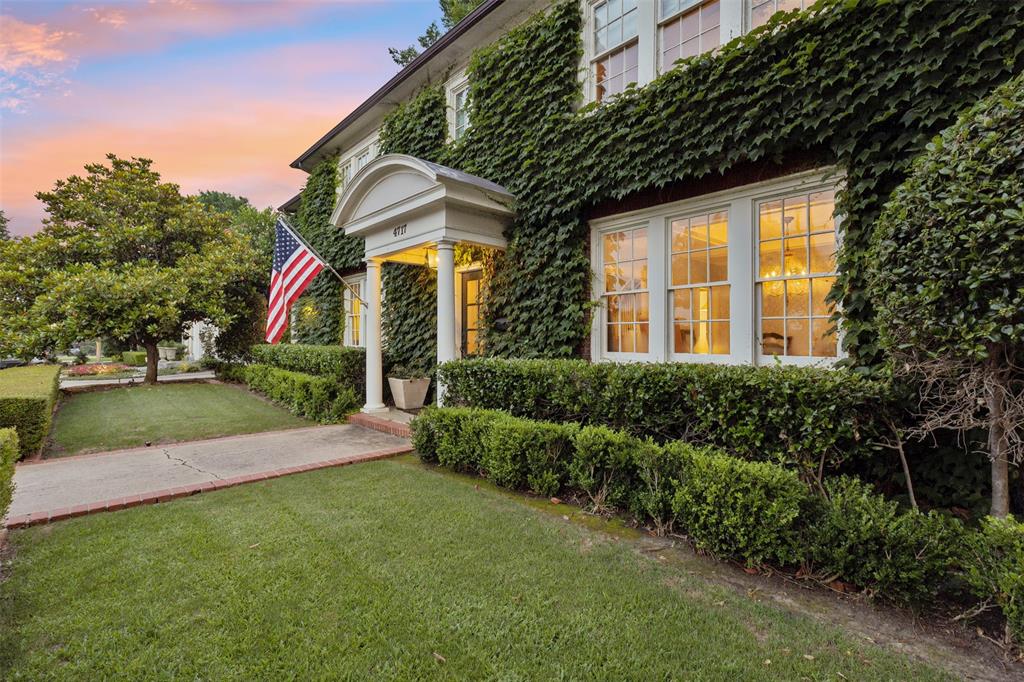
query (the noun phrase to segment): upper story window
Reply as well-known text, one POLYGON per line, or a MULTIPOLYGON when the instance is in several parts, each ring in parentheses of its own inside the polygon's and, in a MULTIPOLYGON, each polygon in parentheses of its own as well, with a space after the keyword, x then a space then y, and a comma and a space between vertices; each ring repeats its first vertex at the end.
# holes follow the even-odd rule
POLYGON ((702 3, 698 0, 660 0, 660 14, 662 21, 659 31, 660 37, 661 69, 665 71, 670 70, 677 60, 698 55, 715 49, 721 44, 720 29, 720 0, 714 0, 702 3))
POLYGON ((593 67, 596 100, 601 102, 604 98, 623 92, 627 86, 638 81, 638 0, 606 0, 593 6, 593 67))
POLYGON ((355 158, 354 166, 356 174, 366 165, 367 165, 372 158, 372 148, 367 148, 358 154, 355 158))
POLYGON ((759 203, 757 212, 758 258, 759 265, 758 282, 761 351, 763 355, 798 357, 835 357, 837 349, 836 337, 829 319, 835 309, 825 299, 835 282, 836 266, 836 231, 834 217, 834 191, 828 190, 806 194, 802 193, 759 203))
POLYGON ((614 231, 604 234, 601 245, 603 265, 604 301, 606 312, 606 351, 612 353, 647 353, 649 348, 649 309, 647 228, 614 231))
POLYGON ((461 138, 469 126, 468 96, 469 90, 468 85, 456 91, 453 96, 453 138, 457 140, 461 138))
POLYGON ((796 9, 805 9, 811 5, 816 0, 751 0, 751 21, 750 26, 752 29, 764 25, 774 13, 781 11, 790 11, 796 9))

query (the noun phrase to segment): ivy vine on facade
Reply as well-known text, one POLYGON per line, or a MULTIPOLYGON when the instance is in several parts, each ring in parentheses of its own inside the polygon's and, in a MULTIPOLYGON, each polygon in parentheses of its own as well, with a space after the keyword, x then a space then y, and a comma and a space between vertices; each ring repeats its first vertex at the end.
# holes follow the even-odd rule
MULTIPOLYGON (((330 221, 347 183, 373 172, 376 155, 407 155, 497 183, 514 197, 503 250, 460 244, 456 279, 457 353, 523 357, 589 356, 594 359, 820 363, 842 361, 868 369, 880 361, 874 313, 865 294, 865 252, 883 204, 930 139, 985 94, 1024 68, 1024 2, 822 0, 804 11, 773 14, 750 0, 652 2, 569 0, 515 3, 488 0, 292 164, 312 173, 300 198, 299 228, 341 273, 360 276, 364 242, 330 221)), ((409 258, 383 264, 382 342, 392 361, 428 364, 437 356, 438 275, 428 253, 418 265, 409 258)), ((337 343, 342 296, 337 284, 322 274, 311 289, 321 320, 306 340, 337 343)))

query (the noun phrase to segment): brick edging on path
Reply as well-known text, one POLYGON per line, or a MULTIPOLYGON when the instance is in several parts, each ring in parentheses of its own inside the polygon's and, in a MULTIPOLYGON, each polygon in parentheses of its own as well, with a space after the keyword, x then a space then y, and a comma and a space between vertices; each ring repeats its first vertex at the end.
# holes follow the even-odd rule
POLYGON ((336 467, 388 458, 413 451, 412 445, 404 445, 345 458, 327 460, 269 471, 250 474, 185 486, 134 495, 54 510, 20 515, 6 519, 3 526, 9 529, 22 528, 108 511, 115 511, 143 505, 154 504, 192 495, 315 470, 336 467))
POLYGON ((411 430, 410 425, 385 419, 364 413, 356 413, 349 416, 347 422, 353 424, 388 434, 405 438, 411 438, 411 430))

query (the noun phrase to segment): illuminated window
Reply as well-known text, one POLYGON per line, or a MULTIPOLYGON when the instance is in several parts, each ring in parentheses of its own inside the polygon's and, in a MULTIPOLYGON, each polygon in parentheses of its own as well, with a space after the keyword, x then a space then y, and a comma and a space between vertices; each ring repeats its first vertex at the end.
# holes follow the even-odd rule
POLYGON ((728 266, 728 212, 722 211, 673 220, 671 226, 670 304, 672 312, 672 353, 729 354, 730 334, 730 294, 728 266))
POLYGON ((813 4, 814 0, 752 0, 751 7, 751 28, 756 28, 765 24, 775 12, 786 11, 791 11, 797 9, 805 9, 813 4))
POLYGON ((649 349, 649 314, 647 229, 642 228, 605 233, 602 238, 603 284, 606 315, 606 351, 613 353, 647 353, 649 349))
POLYGON ((365 342, 363 331, 365 327, 365 309, 360 300, 363 296, 365 278, 360 277, 355 279, 345 279, 347 285, 344 291, 345 318, 344 345, 355 347, 363 347, 365 342))
POLYGON ((598 56, 593 65, 597 101, 624 91, 628 85, 638 81, 638 48, 637 44, 638 30, 637 21, 638 17, 637 0, 608 0, 595 5, 593 9, 593 54, 598 56))
POLYGON ((837 353, 836 337, 829 319, 834 309, 825 299, 835 281, 836 234, 834 216, 834 191, 823 191, 809 194, 800 194, 758 204, 757 214, 758 254, 758 285, 761 353, 765 355, 792 356, 835 357, 837 353))
POLYGON ((716 49, 720 44, 720 2, 716 0, 695 6, 692 1, 682 0, 661 0, 661 16, 664 22, 660 27, 661 53, 661 67, 664 72, 671 69, 677 60, 698 55, 716 49), (679 10, 688 10, 678 15, 679 10))

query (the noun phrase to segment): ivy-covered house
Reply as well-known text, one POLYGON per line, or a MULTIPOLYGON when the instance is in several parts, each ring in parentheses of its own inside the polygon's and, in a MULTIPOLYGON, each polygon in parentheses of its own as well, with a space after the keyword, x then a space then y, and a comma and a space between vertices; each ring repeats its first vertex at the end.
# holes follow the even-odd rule
POLYGON ((701 0, 484 0, 482 4, 291 163, 310 174, 305 189, 283 209, 296 211, 299 228, 347 279, 351 291, 323 273, 296 315, 295 330, 302 340, 367 348, 367 410, 381 407, 382 362, 429 364, 474 354, 528 357, 584 356, 596 361, 831 364, 840 361, 868 368, 878 360, 873 314, 864 294, 864 249, 884 202, 930 139, 978 99, 1024 68, 1024 1, 899 0, 701 0))

